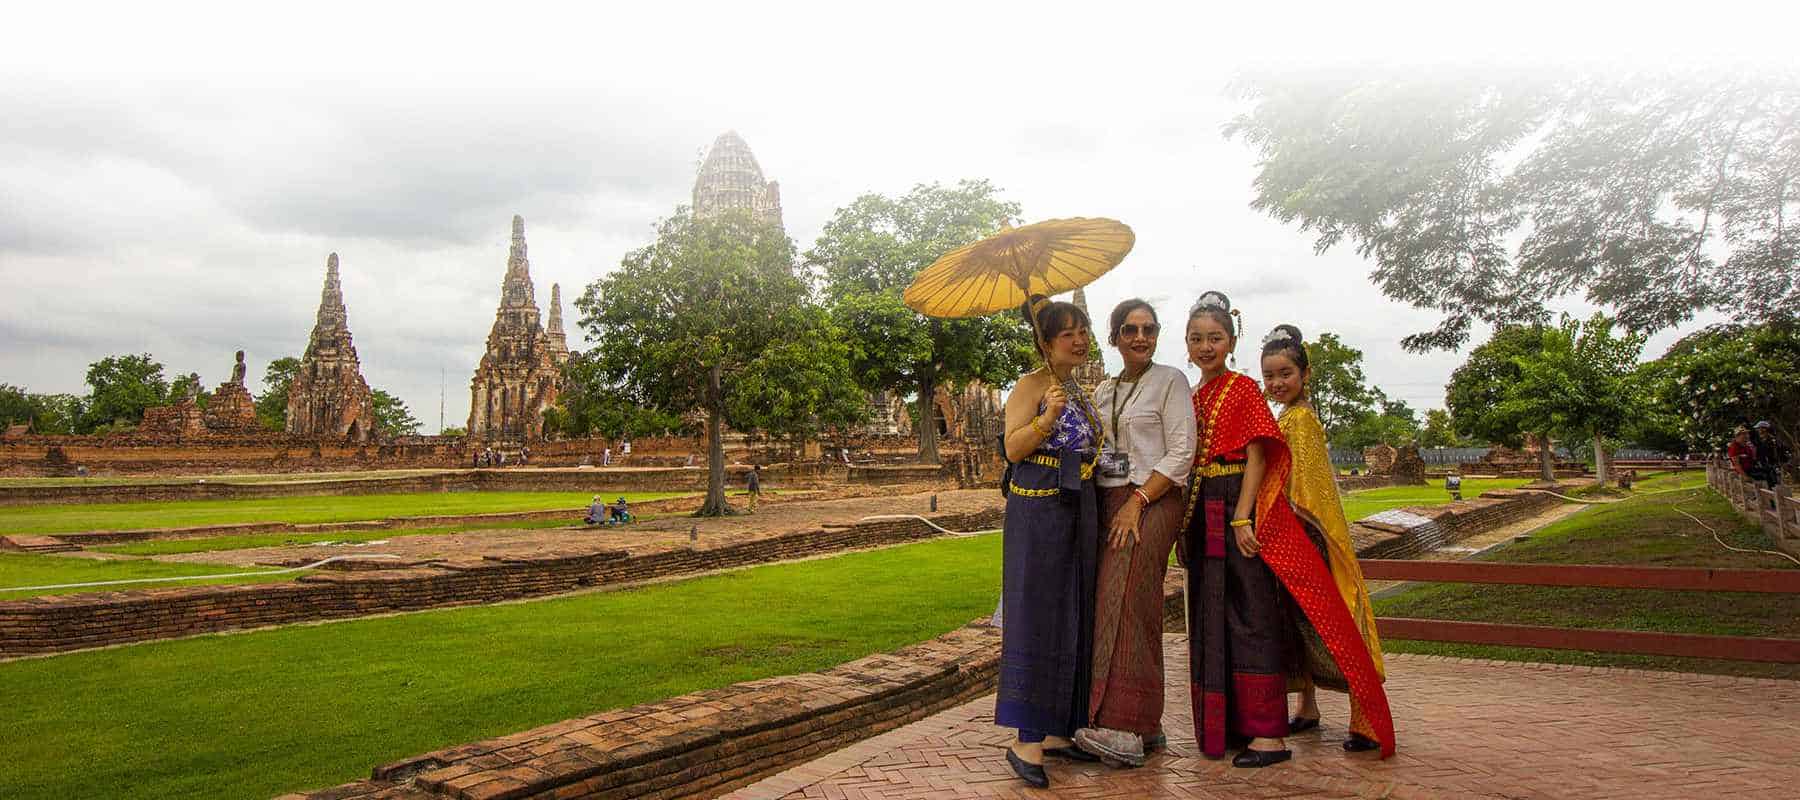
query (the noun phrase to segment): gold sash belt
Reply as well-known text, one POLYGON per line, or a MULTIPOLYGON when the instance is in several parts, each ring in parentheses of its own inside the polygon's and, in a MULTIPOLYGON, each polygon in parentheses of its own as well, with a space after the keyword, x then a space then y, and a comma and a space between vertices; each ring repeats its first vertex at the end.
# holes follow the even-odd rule
MULTIPOLYGON (((1051 469, 1060 469, 1061 465, 1058 458, 1047 455, 1034 453, 1023 460, 1044 466, 1051 469)), ((1095 462, 1082 462, 1080 470, 1080 480, 1088 480, 1092 478, 1095 466, 1095 462)))
POLYGON ((1246 465, 1242 463, 1221 464, 1214 462, 1203 465, 1196 471, 1199 476, 1205 478, 1213 478, 1233 475, 1244 474, 1246 465))

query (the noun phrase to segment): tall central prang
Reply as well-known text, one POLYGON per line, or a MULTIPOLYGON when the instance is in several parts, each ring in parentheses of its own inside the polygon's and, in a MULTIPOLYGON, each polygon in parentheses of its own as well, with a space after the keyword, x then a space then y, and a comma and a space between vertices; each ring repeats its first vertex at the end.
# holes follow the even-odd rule
POLYGON ((515 215, 512 222, 512 240, 496 318, 487 340, 487 346, 471 382, 471 406, 467 429, 471 440, 518 442, 536 441, 543 438, 543 412, 555 404, 561 387, 560 365, 568 360, 568 350, 560 326, 560 292, 553 290, 551 316, 553 331, 543 327, 529 270, 523 218, 515 215))
POLYGON ((783 225, 779 186, 776 181, 766 181, 757 161, 746 142, 734 131, 727 131, 716 138, 699 169, 693 191, 693 216, 703 218, 730 209, 747 209, 758 222, 772 222, 779 227, 783 225))

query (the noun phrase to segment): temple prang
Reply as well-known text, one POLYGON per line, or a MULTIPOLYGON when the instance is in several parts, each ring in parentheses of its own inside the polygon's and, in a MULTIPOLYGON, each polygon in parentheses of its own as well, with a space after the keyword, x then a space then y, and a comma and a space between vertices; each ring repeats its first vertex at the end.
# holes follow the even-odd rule
POLYGON ((512 240, 495 321, 488 336, 486 349, 471 381, 471 404, 466 433, 471 440, 526 442, 543 440, 543 412, 556 404, 562 381, 560 367, 570 356, 561 330, 560 287, 553 287, 549 331, 542 323, 529 270, 523 218, 515 215, 512 222, 512 240))
POLYGON ((693 216, 703 218, 734 209, 748 210, 755 221, 784 226, 778 182, 766 179, 754 155, 745 141, 734 131, 727 131, 715 139, 699 169, 694 186, 692 200, 693 216))
POLYGON ((313 330, 288 394, 286 432, 325 439, 341 439, 361 443, 371 441, 376 435, 372 394, 360 370, 360 362, 349 330, 339 273, 339 256, 334 251, 327 259, 325 280, 313 330))

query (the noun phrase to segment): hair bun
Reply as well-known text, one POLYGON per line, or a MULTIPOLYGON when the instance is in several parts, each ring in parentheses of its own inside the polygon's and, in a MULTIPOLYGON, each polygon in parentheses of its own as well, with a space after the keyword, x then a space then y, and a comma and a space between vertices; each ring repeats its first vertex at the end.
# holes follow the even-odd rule
POLYGON ((1029 294, 1025 302, 1021 306, 1020 311, 1026 322, 1035 332, 1039 327, 1037 318, 1044 308, 1050 304, 1049 298, 1042 294, 1029 294))

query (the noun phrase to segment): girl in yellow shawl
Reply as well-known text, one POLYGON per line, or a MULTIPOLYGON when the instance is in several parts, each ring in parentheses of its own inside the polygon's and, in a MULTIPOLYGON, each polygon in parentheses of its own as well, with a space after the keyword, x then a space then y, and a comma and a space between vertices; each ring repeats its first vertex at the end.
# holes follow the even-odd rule
MULTIPOLYGON (((1377 673, 1386 676, 1370 597, 1359 566, 1337 489, 1324 430, 1308 399, 1306 384, 1310 377, 1309 361, 1300 331, 1292 325, 1278 325, 1264 341, 1262 363, 1265 390, 1270 398, 1284 407, 1278 421, 1292 454, 1292 473, 1287 486, 1291 503, 1310 535, 1322 537, 1328 569, 1368 649, 1377 673)), ((1344 679, 1327 651, 1304 622, 1300 622, 1306 662, 1289 680, 1289 690, 1301 693, 1301 706, 1289 726, 1295 732, 1318 726, 1320 715, 1315 696, 1316 685, 1345 691, 1344 679)), ((1353 697, 1349 737, 1342 746, 1352 752, 1376 749, 1380 746, 1353 697)))

